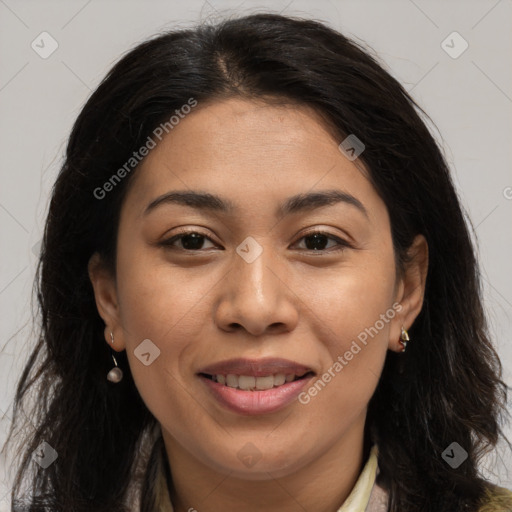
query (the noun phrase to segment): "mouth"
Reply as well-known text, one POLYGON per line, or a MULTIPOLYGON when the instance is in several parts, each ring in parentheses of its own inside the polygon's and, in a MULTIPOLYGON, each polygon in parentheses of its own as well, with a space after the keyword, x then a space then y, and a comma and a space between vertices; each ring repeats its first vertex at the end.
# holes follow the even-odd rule
POLYGON ((292 403, 310 380, 316 373, 307 366, 284 359, 268 358, 259 360, 241 359, 234 359, 217 363, 201 369, 197 374, 217 403, 231 412, 244 415, 257 415, 275 412, 292 403))

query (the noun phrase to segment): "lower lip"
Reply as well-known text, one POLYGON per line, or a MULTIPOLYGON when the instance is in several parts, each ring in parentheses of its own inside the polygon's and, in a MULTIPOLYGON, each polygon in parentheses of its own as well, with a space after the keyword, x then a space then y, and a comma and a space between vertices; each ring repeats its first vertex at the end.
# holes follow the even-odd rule
POLYGON ((221 404, 230 410, 239 414, 248 415, 255 415, 271 413, 279 410, 285 407, 297 398, 301 391, 314 375, 278 386, 267 390, 255 391, 247 391, 234 388, 221 384, 199 374, 200 379, 206 384, 213 395, 221 404))

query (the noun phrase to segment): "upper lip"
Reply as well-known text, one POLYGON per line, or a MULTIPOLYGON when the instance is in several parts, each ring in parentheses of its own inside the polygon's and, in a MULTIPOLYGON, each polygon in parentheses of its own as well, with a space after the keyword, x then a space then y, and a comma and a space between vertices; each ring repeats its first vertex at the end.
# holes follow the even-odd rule
POLYGON ((224 374, 254 376, 256 377, 282 373, 285 374, 293 374, 300 377, 309 372, 313 372, 312 369, 304 365, 293 361, 280 358, 265 358, 259 359, 237 358, 215 363, 201 369, 198 373, 211 375, 224 374))

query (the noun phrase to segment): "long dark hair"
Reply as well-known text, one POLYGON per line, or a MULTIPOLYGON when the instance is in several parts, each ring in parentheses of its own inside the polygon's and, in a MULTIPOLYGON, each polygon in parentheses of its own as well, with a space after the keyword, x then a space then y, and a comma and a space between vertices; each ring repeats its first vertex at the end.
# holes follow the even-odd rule
MULTIPOLYGON (((116 237, 121 204, 136 167, 112 186, 107 199, 95 194, 165 120, 193 98, 198 105, 234 96, 291 102, 313 107, 342 140, 353 133, 366 145, 360 159, 389 212, 397 268, 402 271, 413 237, 421 232, 428 242, 430 259, 423 307, 409 333, 413 341, 404 355, 388 352, 380 382, 370 402, 365 434, 379 444, 379 482, 390 490, 390 512, 452 512, 456 510, 476 510, 487 486, 479 472, 478 462, 504 435, 500 425, 506 410, 507 386, 501 379, 502 366, 490 340, 484 315, 478 266, 468 227, 443 155, 421 117, 425 113, 366 49, 320 22, 270 14, 257 14, 158 35, 134 48, 114 66, 84 106, 72 129, 64 162, 53 189, 37 272, 37 297, 41 315, 41 333, 16 389, 13 426, 23 420, 24 405, 31 396, 34 404, 27 414, 34 427, 23 439, 24 449, 12 494, 13 504, 20 503, 21 483, 30 483, 25 511, 128 511, 125 504, 144 435, 155 427, 155 421, 136 390, 124 351, 116 357, 126 376, 115 387, 104 378, 113 365, 103 337, 104 325, 97 311, 87 268, 89 258, 96 250, 115 273, 116 237), (58 463, 31 472, 31 454, 44 440, 59 454, 58 463), (467 460, 455 471, 442 459, 442 453, 454 440, 469 454, 467 460)), ((155 456, 147 464, 141 510, 151 511, 154 501, 155 456)))

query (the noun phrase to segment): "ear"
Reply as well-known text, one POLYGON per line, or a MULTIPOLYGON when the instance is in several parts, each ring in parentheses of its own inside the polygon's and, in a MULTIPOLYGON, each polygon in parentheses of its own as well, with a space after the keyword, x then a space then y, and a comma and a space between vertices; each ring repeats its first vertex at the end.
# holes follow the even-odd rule
POLYGON ((423 235, 419 234, 415 238, 408 251, 411 260, 406 264, 403 275, 399 277, 395 299, 402 307, 393 320, 390 331, 389 349, 397 352, 401 352, 402 346, 399 342, 402 324, 406 331, 412 326, 416 318, 422 309, 427 275, 429 258, 427 241, 423 235))
POLYGON ((115 278, 110 271, 107 270, 99 254, 95 252, 88 261, 88 274, 93 287, 97 309, 99 314, 105 322, 105 339, 110 347, 117 351, 125 350, 122 327, 120 320, 119 307, 117 297, 117 292, 115 278), (114 343, 111 342, 111 331, 114 336, 114 343))

